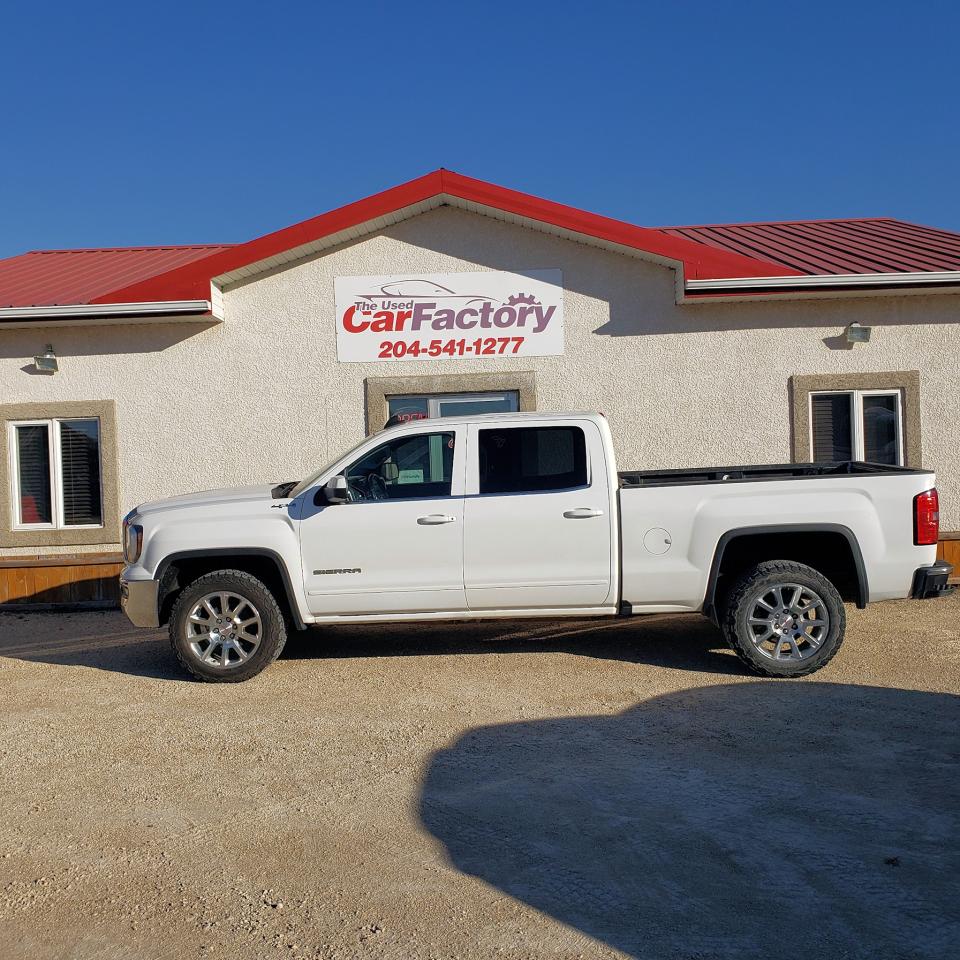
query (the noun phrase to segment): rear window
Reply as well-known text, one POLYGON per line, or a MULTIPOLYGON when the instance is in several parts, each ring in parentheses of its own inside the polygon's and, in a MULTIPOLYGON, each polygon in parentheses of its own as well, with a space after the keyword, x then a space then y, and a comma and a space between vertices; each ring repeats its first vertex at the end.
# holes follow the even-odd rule
POLYGON ((558 490, 587 485, 586 447, 584 433, 580 428, 565 426, 498 429, 480 429, 479 434, 479 494, 513 493, 558 490))

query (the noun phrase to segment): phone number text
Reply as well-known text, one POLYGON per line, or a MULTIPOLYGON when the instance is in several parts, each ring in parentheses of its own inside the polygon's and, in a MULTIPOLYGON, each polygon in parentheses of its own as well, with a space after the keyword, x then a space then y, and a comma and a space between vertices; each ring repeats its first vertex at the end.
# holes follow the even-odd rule
POLYGON ((489 337, 472 340, 461 339, 457 340, 405 341, 384 341, 380 344, 378 358, 382 359, 409 356, 415 357, 424 356, 432 357, 477 355, 484 356, 503 354, 517 354, 526 339, 522 337, 489 337))

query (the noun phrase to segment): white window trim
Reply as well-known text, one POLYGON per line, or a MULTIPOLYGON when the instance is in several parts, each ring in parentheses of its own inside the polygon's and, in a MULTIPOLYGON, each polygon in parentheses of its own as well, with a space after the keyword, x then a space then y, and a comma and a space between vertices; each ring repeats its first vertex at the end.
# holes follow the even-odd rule
POLYGON ((905 465, 903 417, 904 415, 902 391, 898 388, 860 390, 830 389, 811 391, 808 396, 808 416, 809 428, 808 441, 811 461, 814 455, 814 426, 813 397, 823 395, 845 395, 849 397, 852 407, 851 415, 852 433, 852 459, 856 461, 865 461, 863 429, 864 418, 863 407, 863 398, 870 396, 894 396, 896 401, 896 434, 898 465, 905 465))
POLYGON ((65 524, 62 483, 62 464, 60 434, 60 423, 81 420, 96 420, 98 433, 98 456, 100 463, 100 512, 103 519, 104 513, 102 422, 99 416, 69 416, 58 418, 8 421, 7 445, 11 484, 11 532, 21 532, 62 530, 80 530, 103 529, 105 524, 65 524), (16 429, 22 426, 47 426, 52 516, 52 523, 22 523, 21 506, 18 447, 16 429))

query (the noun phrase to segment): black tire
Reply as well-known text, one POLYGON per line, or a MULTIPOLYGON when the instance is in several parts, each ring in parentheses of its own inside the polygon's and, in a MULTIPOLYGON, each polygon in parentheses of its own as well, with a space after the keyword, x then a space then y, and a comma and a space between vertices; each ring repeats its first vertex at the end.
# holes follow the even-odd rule
MULTIPOLYGON (((205 574, 186 586, 177 597, 170 614, 169 635, 173 651, 183 668, 197 679, 207 682, 242 682, 256 676, 279 656, 287 639, 286 619, 275 597, 263 582, 245 571, 226 569, 205 574), (239 598, 252 607, 260 622, 257 628, 256 645, 243 662, 239 661, 240 644, 244 643, 243 652, 253 645, 253 641, 227 641, 226 645, 235 651, 224 654, 224 647, 202 637, 195 647, 188 635, 191 610, 207 596, 221 593, 239 598), (201 659, 202 655, 211 651, 201 645, 207 642, 212 644, 214 657, 218 654, 238 660, 223 666, 216 666, 201 659)), ((220 612, 218 601, 213 600, 213 616, 220 612)), ((232 610, 246 612, 248 608, 237 605, 232 610)))
POLYGON ((761 563, 747 570, 735 584, 727 600, 721 620, 721 628, 727 642, 742 661, 754 672, 769 677, 799 677, 808 675, 824 667, 839 650, 845 635, 845 610, 842 599, 833 585, 823 574, 804 564, 783 560, 774 560, 761 563), (750 623, 766 616, 766 605, 776 607, 776 597, 785 598, 783 609, 794 596, 796 586, 804 591, 792 607, 799 610, 812 595, 820 602, 808 620, 811 625, 825 618, 827 623, 821 627, 811 626, 781 608, 770 614, 772 623, 778 623, 786 634, 774 634, 764 642, 758 642, 770 629, 761 623, 750 623), (776 652, 768 648, 771 644, 776 652))

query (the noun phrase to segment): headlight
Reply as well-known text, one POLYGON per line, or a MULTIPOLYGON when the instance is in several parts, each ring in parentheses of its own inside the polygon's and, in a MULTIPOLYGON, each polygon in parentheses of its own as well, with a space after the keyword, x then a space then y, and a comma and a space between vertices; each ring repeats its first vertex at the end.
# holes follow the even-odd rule
POLYGON ((134 564, 139 558, 142 550, 143 528, 141 525, 130 522, 129 516, 123 520, 123 548, 124 558, 127 564, 134 564))

